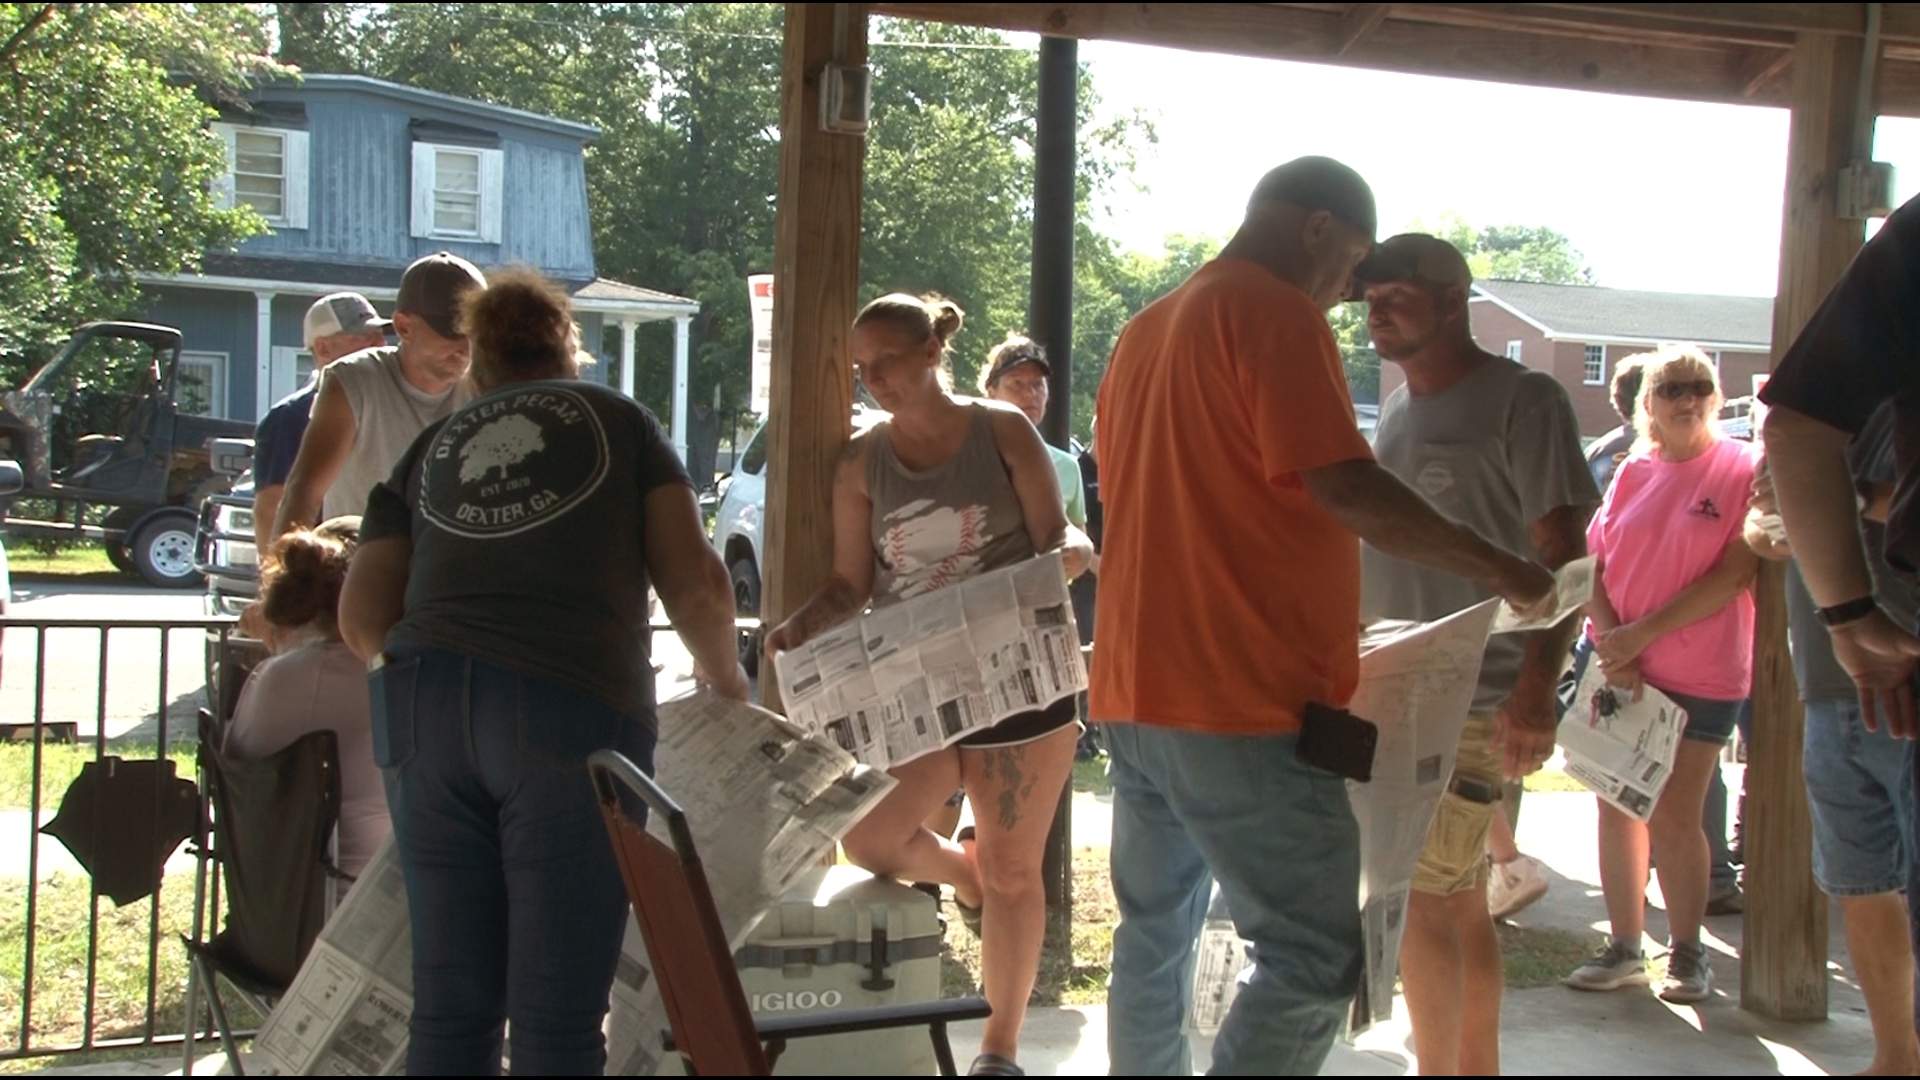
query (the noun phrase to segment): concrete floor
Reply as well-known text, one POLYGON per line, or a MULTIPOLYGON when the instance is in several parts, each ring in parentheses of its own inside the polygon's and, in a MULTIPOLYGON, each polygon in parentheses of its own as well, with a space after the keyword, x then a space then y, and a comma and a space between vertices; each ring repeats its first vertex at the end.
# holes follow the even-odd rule
MULTIPOLYGON (((1583 1075, 1826 1075, 1863 1069, 1871 1055, 1871 1037, 1862 1000, 1846 968, 1845 944, 1836 921, 1831 938, 1830 1018, 1825 1023, 1784 1023, 1765 1020, 1738 1008, 1740 916, 1710 918, 1706 939, 1713 953, 1716 994, 1698 1007, 1667 1006, 1642 987, 1601 995, 1583 994, 1556 986, 1507 992, 1504 1002, 1503 1065, 1508 1073, 1583 1075)), ((1594 843, 1594 799, 1576 794, 1529 794, 1520 827, 1520 846, 1548 866, 1553 884, 1548 895, 1516 922, 1585 932, 1605 926, 1594 843)), ((1035 1075, 1106 1074, 1104 1006, 1034 1009, 1023 1038, 1022 1064, 1035 1075)), ((1397 1003, 1395 1019, 1363 1035, 1354 1046, 1336 1045, 1324 1070, 1325 1075, 1397 1075, 1416 1071, 1403 1006, 1397 1003)), ((1110 827, 1107 803, 1084 794, 1074 801, 1076 842, 1105 844, 1110 827)), ((48 1071, 102 1075, 162 1075, 179 1070, 179 1056, 149 1064, 135 1062, 48 1071)), ((954 1051, 963 1067, 978 1047, 979 1025, 959 1025, 953 1032, 954 1051)), ((1665 934, 1657 886, 1651 894, 1650 934, 1665 934)), ((1210 1059, 1209 1046, 1195 1046, 1201 1070, 1210 1059)), ((203 1060, 201 1070, 218 1067, 217 1059, 203 1060)), ((1737 769, 1729 768, 1729 782, 1737 786, 1737 769)))

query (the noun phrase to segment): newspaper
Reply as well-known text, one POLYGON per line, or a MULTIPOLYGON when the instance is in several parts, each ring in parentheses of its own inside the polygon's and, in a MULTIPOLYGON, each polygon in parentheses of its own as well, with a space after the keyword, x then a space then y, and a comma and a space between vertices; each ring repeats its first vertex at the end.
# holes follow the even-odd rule
POLYGON ((1432 623, 1381 627, 1362 638, 1360 683, 1348 709, 1376 724, 1379 733, 1371 782, 1347 785, 1361 837, 1360 901, 1365 965, 1350 1017, 1350 1037, 1389 1017, 1410 885, 1430 824, 1452 772, 1456 752, 1470 710, 1489 631, 1503 602, 1492 599, 1432 623))
MULTIPOLYGON (((762 709, 699 691, 660 705, 655 776, 687 814, 729 942, 736 949, 761 915, 893 787, 894 779, 762 709)), ((379 850, 323 932, 300 972, 254 1040, 248 1068, 272 1074, 397 1075, 404 1069, 412 1001, 410 929, 404 883, 391 839, 379 850)), ((651 1075, 661 1063, 660 1033, 668 1024, 638 927, 630 918, 609 1003, 608 1075, 651 1075)), ((664 838, 664 824, 655 816, 648 828, 664 838)))
POLYGON ((1238 995, 1243 974, 1251 968, 1251 946, 1238 935, 1220 886, 1215 882, 1199 939, 1194 963, 1193 986, 1189 1009, 1183 1020, 1182 1031, 1207 1037, 1216 1035, 1238 995))
POLYGON ((1607 802, 1639 820, 1646 821, 1670 777, 1686 719, 1685 711, 1660 691, 1644 685, 1639 702, 1633 701, 1629 692, 1609 686, 1596 658, 1588 664, 1576 690, 1572 705, 1558 727, 1557 740, 1565 752, 1568 773, 1607 802))
MULTIPOLYGON (((1361 878, 1357 902, 1361 913, 1365 954, 1362 981, 1349 1018, 1349 1038, 1389 1017, 1411 879, 1433 815, 1445 788, 1471 704, 1486 640, 1501 601, 1491 600, 1432 623, 1382 623, 1370 628, 1361 641, 1360 680, 1348 710, 1378 726, 1372 781, 1347 785, 1360 832, 1361 878)), ((1248 944, 1235 935, 1223 901, 1216 893, 1201 935, 1186 1030, 1203 1036, 1217 1033, 1251 961, 1248 944)))
POLYGON ((1585 606, 1592 596, 1597 559, 1590 556, 1565 563, 1555 574, 1555 597, 1553 607, 1548 615, 1530 619, 1524 618, 1505 604, 1500 606, 1493 622, 1492 632, 1496 634, 1544 629, 1557 626, 1577 610, 1585 606))
POLYGON ((822 633, 800 647, 774 655, 776 677, 789 718, 803 730, 823 734, 863 763, 883 769, 941 748, 1013 714, 1045 706, 1086 688, 1087 680, 1060 555, 1056 552, 968 579, 956 585, 871 612, 864 617, 822 633))

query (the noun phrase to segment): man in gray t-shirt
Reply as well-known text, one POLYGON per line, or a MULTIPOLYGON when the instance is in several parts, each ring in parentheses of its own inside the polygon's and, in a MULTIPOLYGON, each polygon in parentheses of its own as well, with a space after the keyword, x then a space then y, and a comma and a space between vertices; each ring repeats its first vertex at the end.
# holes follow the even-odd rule
POLYGON ((414 261, 402 278, 392 323, 401 345, 365 350, 334 362, 323 371, 310 420, 285 486, 272 536, 343 514, 361 514, 373 487, 387 479, 395 464, 424 429, 448 416, 463 401, 469 344, 456 325, 460 300, 469 290, 486 288, 485 278, 474 265, 445 251, 414 261))
MULTIPOLYGON (((1405 234, 1386 240, 1355 273, 1369 306, 1369 328, 1379 355, 1402 366, 1408 381, 1383 404, 1373 446, 1379 463, 1418 491, 1440 512, 1516 555, 1556 567, 1585 554, 1584 526, 1600 498, 1580 446, 1578 424, 1565 391, 1554 378, 1478 348, 1471 335, 1468 308, 1471 273, 1458 250, 1431 235, 1405 234)), ((1556 717, 1554 687, 1575 626, 1571 618, 1560 628, 1523 635, 1500 635, 1489 641, 1464 735, 1414 877, 1400 962, 1416 1051, 1425 1071, 1497 1074, 1502 961, 1488 906, 1484 852, 1491 820, 1502 799, 1503 782, 1536 770, 1552 752, 1556 717)), ((1493 595, 1466 579, 1404 561, 1362 545, 1362 619, 1436 620, 1493 595)))

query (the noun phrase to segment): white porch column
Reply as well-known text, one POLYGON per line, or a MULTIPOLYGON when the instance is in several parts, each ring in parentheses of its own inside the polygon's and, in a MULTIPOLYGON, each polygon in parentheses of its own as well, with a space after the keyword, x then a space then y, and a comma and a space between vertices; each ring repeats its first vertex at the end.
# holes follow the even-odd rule
POLYGON ((684 463, 687 459, 687 420, 689 384, 689 340, 690 316, 676 316, 675 320, 674 353, 674 380, 672 410, 672 436, 675 448, 684 463))
POLYGON ((635 392, 635 380, 634 361, 636 324, 632 319, 622 318, 618 322, 620 333, 620 357, 621 363, 620 388, 623 393, 632 398, 635 392))
POLYGON ((272 405, 271 370, 272 344, 272 309, 275 293, 268 291, 255 291, 256 305, 256 408, 254 418, 256 422, 264 417, 272 405))

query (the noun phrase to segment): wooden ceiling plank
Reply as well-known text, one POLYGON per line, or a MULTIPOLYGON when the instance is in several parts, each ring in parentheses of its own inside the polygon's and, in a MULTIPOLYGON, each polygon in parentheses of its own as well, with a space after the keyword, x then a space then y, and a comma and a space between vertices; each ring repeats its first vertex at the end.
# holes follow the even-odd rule
POLYGON ((1336 31, 1335 56, 1344 55, 1356 44, 1377 28, 1393 9, 1393 5, 1382 3, 1352 4, 1341 17, 1336 31))

